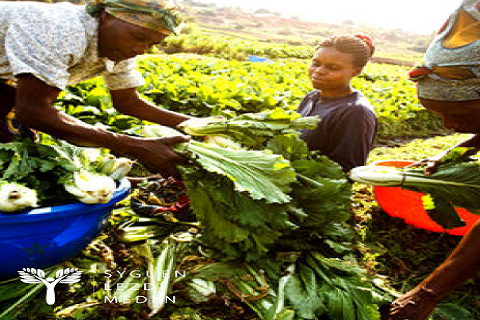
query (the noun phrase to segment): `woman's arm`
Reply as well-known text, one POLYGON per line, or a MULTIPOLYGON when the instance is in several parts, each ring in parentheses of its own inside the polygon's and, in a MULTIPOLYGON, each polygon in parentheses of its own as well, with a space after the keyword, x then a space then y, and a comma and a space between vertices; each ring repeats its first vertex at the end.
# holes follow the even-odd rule
POLYGON ((433 174, 441 163, 444 157, 450 153, 454 148, 461 147, 471 147, 475 148, 480 149, 480 135, 475 135, 470 138, 461 142, 446 150, 432 157, 422 160, 411 165, 412 166, 425 165, 425 175, 429 175, 433 174))
POLYGON ((114 133, 85 123, 58 110, 52 106, 60 91, 58 88, 52 87, 30 74, 19 75, 16 102, 16 113, 19 121, 24 125, 78 145, 92 147, 104 147, 110 149, 114 153, 132 157, 137 159, 146 166, 149 170, 167 175, 176 175, 176 164, 184 163, 185 159, 171 150, 174 144, 189 140, 180 136, 176 137, 156 139, 146 139, 114 133))
POLYGON ((191 117, 183 114, 177 113, 160 108, 149 102, 141 98, 134 87, 130 89, 118 90, 111 91, 111 95, 114 107, 118 111, 131 116, 144 120, 172 127, 175 127, 182 122, 191 118, 191 117))
POLYGON ((458 147, 473 147, 479 149, 480 149, 480 135, 476 134, 470 138, 459 143, 450 149, 452 149, 458 147))

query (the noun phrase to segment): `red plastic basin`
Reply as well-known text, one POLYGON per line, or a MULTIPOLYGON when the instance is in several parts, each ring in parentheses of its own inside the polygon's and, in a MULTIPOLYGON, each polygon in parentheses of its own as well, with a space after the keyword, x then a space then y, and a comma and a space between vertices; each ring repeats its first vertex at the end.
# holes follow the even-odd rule
MULTIPOLYGON (((374 193, 376 200, 380 207, 391 216, 404 219, 405 223, 424 229, 436 232, 447 233, 451 235, 465 235, 470 228, 480 219, 480 216, 473 214, 466 210, 461 208, 456 208, 457 214, 466 222, 467 226, 451 229, 445 229, 431 219, 423 208, 421 197, 425 194, 403 189, 399 187, 392 187, 374 186, 374 193)), ((404 167, 415 162, 404 160, 387 160, 376 162, 372 165, 381 166, 404 167)))

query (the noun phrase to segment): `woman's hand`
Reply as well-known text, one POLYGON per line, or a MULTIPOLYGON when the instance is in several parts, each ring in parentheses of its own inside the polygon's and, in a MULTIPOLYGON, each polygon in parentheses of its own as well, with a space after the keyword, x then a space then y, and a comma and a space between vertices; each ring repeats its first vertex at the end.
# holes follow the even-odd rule
POLYGON ((173 151, 173 146, 179 143, 190 141, 190 137, 186 136, 173 136, 175 137, 157 138, 140 138, 136 141, 136 145, 132 147, 131 154, 149 170, 153 173, 160 173, 163 177, 167 177, 171 176, 177 178, 181 177, 180 176, 176 166, 180 164, 184 164, 188 161, 182 156, 173 151))
POLYGON ((432 174, 435 173, 438 167, 442 162, 445 157, 449 154, 451 150, 447 150, 435 156, 430 157, 416 162, 406 167, 407 168, 414 167, 425 166, 424 173, 427 176, 432 174))
POLYGON ((420 286, 415 288, 397 299, 390 304, 381 308, 381 320, 427 320, 435 308, 440 299, 436 298, 429 292, 420 286))
POLYGON ((416 162, 413 164, 406 167, 411 167, 426 166, 424 171, 425 175, 430 175, 436 172, 437 168, 441 164, 443 159, 453 150, 458 147, 473 148, 480 150, 480 134, 477 134, 461 142, 447 150, 435 156, 416 162))

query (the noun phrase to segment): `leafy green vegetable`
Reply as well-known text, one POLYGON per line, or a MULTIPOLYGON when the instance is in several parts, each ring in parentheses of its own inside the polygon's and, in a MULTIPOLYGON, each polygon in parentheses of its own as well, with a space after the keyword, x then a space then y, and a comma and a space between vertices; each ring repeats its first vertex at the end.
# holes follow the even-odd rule
POLYGON ((379 318, 379 313, 371 306, 375 304, 375 291, 371 284, 363 280, 366 276, 365 271, 353 262, 348 262, 333 258, 326 258, 317 251, 312 251, 299 259, 297 263, 298 271, 293 277, 292 281, 287 283, 286 292, 287 297, 299 316, 303 319, 314 319, 322 315, 327 315, 329 319, 375 320, 379 318))
POLYGON ((80 170, 73 173, 73 177, 69 180, 65 182, 64 186, 65 190, 76 197, 80 202, 88 204, 103 203, 107 203, 112 199, 115 188, 115 183, 113 179, 107 176, 91 173, 85 170, 80 170))
POLYGON ((231 119, 226 119, 220 116, 208 118, 195 118, 181 123, 178 127, 188 134, 196 136, 214 135, 223 134, 228 135, 246 146, 257 146, 261 144, 269 137, 283 133, 287 133, 299 129, 314 129, 318 125, 319 117, 302 117, 297 113, 279 108, 268 110, 258 113, 246 113, 231 119))
POLYGON ((202 235, 200 240, 205 246, 214 248, 225 254, 228 259, 244 257, 248 261, 257 259, 268 252, 268 247, 274 244, 277 238, 282 235, 282 230, 295 229, 296 225, 290 221, 293 211, 290 205, 274 204, 269 204, 264 200, 255 200, 243 193, 235 192, 232 183, 226 178, 207 173, 193 168, 183 168, 182 173, 192 207, 202 227, 202 235))
MULTIPOLYGON (((199 164, 203 169, 229 178, 234 184, 235 190, 249 193, 252 198, 256 200, 264 199, 269 203, 285 203, 290 201, 290 197, 286 194, 290 191, 290 185, 295 179, 295 173, 288 160, 267 150, 262 151, 224 148, 200 142, 192 141, 177 145, 176 150, 185 154, 191 158, 194 162, 199 164)), ((147 126, 142 129, 143 134, 153 134, 157 136, 164 133, 147 126)), ((173 134, 170 130, 167 135, 173 134)))
MULTIPOLYGON (((245 114, 229 120, 221 119, 200 119, 180 125, 187 133, 203 135, 226 134, 243 145, 264 150, 249 150, 207 145, 199 142, 191 142, 180 145, 177 150, 189 156, 194 167, 182 167, 181 172, 191 204, 202 229, 199 240, 204 246, 222 253, 217 258, 223 260, 242 259, 246 261, 257 261, 271 256, 274 252, 295 250, 303 253, 295 264, 296 273, 280 278, 277 273, 271 273, 268 283, 278 283, 277 294, 269 294, 257 302, 247 298, 243 299, 261 318, 266 320, 278 317, 299 317, 303 319, 314 319, 323 315, 333 319, 364 320, 379 319, 373 296, 375 291, 367 281, 365 272, 355 264, 355 260, 350 256, 351 262, 340 260, 352 252, 353 232, 345 223, 349 216, 351 185, 347 180, 340 166, 327 158, 309 152, 305 143, 292 128, 298 116, 276 109, 257 114, 245 114), (287 170, 271 171, 276 166, 287 170), (288 304, 284 300, 284 294, 288 299, 288 304), (289 309, 292 305, 295 311, 289 309)), ((242 276, 233 274, 229 277, 234 285, 237 295, 248 297, 263 295, 257 290, 261 281, 256 270, 248 270, 257 279, 256 284, 242 276)), ((147 127, 143 132, 154 132, 165 131, 147 127)), ((308 119, 302 126, 316 125, 316 120, 310 124, 308 119)), ((169 130, 167 134, 176 134, 169 130)))
POLYGON ((153 316, 163 309, 165 306, 167 294, 170 289, 173 277, 175 261, 174 252, 174 244, 168 238, 162 242, 163 249, 160 255, 149 261, 148 270, 151 276, 152 284, 152 290, 147 291, 148 299, 148 305, 151 311, 149 317, 153 316))
POLYGON ((480 214, 480 205, 478 201, 480 197, 480 163, 476 160, 469 157, 474 149, 462 148, 457 148, 448 156, 433 175, 425 176, 422 168, 409 168, 403 169, 387 167, 366 166, 352 169, 350 176, 352 180, 373 185, 386 186, 399 186, 403 188, 424 193, 428 195, 422 199, 426 211, 432 219, 443 227, 449 229, 466 225, 454 210, 454 206, 465 208, 475 214, 480 214))
POLYGON ((436 320, 448 319, 451 320, 473 320, 472 316, 467 310, 460 306, 452 303, 440 303, 435 309, 433 315, 433 319, 436 320))
POLYGON ((278 155, 273 154, 270 150, 261 151, 241 150, 227 149, 196 142, 189 142, 186 149, 191 152, 198 162, 205 170, 226 176, 234 182, 235 190, 242 192, 247 191, 254 200, 264 199, 269 203, 285 203, 291 199, 287 194, 290 190, 290 185, 295 179, 295 172, 291 167, 289 161, 278 155))

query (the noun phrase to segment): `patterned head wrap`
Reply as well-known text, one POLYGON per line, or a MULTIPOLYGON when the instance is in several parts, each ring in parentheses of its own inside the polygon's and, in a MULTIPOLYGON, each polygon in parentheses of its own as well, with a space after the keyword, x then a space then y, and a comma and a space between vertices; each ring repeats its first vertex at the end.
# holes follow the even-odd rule
POLYGON ((159 0, 88 0, 85 7, 87 12, 94 17, 98 17, 103 10, 115 17, 121 20, 146 28, 150 29, 165 35, 172 33, 177 34, 177 29, 181 22, 178 13, 178 6, 167 1, 159 0))

